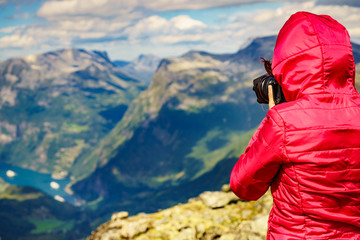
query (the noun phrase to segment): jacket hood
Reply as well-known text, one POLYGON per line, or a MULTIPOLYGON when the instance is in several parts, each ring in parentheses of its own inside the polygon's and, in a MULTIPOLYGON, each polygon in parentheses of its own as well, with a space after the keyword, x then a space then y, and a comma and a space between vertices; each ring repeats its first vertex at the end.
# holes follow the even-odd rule
POLYGON ((326 93, 337 94, 353 94, 357 92, 354 86, 355 82, 355 66, 350 39, 349 35, 345 27, 330 17, 325 15, 317 15, 306 12, 299 12, 292 15, 279 32, 276 43, 272 63, 272 70, 275 78, 281 86, 286 100, 289 101, 295 100, 305 95, 312 94, 322 94, 326 93))

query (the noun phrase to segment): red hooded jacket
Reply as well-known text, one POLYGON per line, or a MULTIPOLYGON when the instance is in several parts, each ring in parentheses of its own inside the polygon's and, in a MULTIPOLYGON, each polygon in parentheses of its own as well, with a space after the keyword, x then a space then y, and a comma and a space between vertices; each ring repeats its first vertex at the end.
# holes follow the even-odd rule
POLYGON ((234 193, 243 200, 256 200, 265 193, 270 185, 274 201, 268 224, 268 239, 284 240, 299 239, 360 239, 360 96, 354 87, 355 67, 349 35, 345 28, 331 17, 303 12, 298 12, 290 17, 278 34, 272 64, 273 75, 282 87, 287 102, 277 105, 270 110, 251 140, 247 148, 234 167, 231 174, 230 185, 234 193))

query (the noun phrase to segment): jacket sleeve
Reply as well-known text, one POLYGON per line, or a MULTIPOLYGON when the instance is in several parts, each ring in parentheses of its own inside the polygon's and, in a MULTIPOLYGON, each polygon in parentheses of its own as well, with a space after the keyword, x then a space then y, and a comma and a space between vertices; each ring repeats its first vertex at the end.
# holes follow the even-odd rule
POLYGON ((233 168, 230 179, 230 186, 232 190, 240 199, 249 201, 252 200, 256 200, 262 196, 266 191, 279 170, 282 164, 284 144, 284 123, 280 116, 277 112, 274 106, 268 113, 253 136, 244 154, 241 155, 238 161, 233 168))

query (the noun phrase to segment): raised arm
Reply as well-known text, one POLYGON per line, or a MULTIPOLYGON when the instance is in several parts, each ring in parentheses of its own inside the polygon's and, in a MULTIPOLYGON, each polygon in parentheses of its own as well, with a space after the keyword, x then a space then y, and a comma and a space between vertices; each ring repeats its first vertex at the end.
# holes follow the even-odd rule
POLYGON ((281 167, 283 160, 284 138, 284 125, 282 120, 275 109, 271 109, 268 113, 256 132, 253 136, 244 154, 242 154, 232 171, 230 181, 230 186, 232 190, 240 199, 247 200, 256 200, 262 196, 266 191, 281 167))

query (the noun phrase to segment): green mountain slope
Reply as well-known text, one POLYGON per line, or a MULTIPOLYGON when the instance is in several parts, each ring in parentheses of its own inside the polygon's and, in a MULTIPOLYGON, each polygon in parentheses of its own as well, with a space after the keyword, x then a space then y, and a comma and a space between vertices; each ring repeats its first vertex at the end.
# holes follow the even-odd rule
POLYGON ((114 126, 121 119, 129 103, 146 87, 142 83, 127 76, 117 69, 108 58, 106 53, 76 49, 67 49, 21 58, 10 59, 0 63, 0 161, 41 172, 52 173, 55 178, 70 177, 76 178, 91 173, 96 167, 97 162, 89 162, 82 164, 83 159, 114 126))
MULTIPOLYGON (((153 196, 154 193, 162 195, 154 201, 160 202, 165 199, 169 202, 179 200, 175 197, 171 198, 171 194, 175 189, 186 196, 211 188, 215 183, 202 177, 212 178, 208 174, 221 162, 232 158, 231 166, 249 140, 249 132, 257 126, 266 113, 256 101, 252 88, 252 79, 265 71, 259 61, 260 57, 270 57, 272 49, 265 47, 274 42, 274 37, 256 40, 246 48, 234 54, 217 55, 192 51, 179 58, 169 58, 162 61, 148 89, 140 94, 130 105, 123 118, 104 139, 88 160, 101 163, 99 167, 93 174, 74 185, 73 190, 87 200, 103 200, 100 204, 109 203, 124 206, 131 210, 147 210, 154 208, 153 201, 148 198, 141 208, 137 205, 143 195, 153 196), (186 184, 193 183, 199 179, 203 179, 194 189, 186 189, 186 184), (167 192, 159 193, 166 188, 172 189, 167 192)), ((228 181, 228 172, 222 172, 216 180, 221 184, 228 181)))

